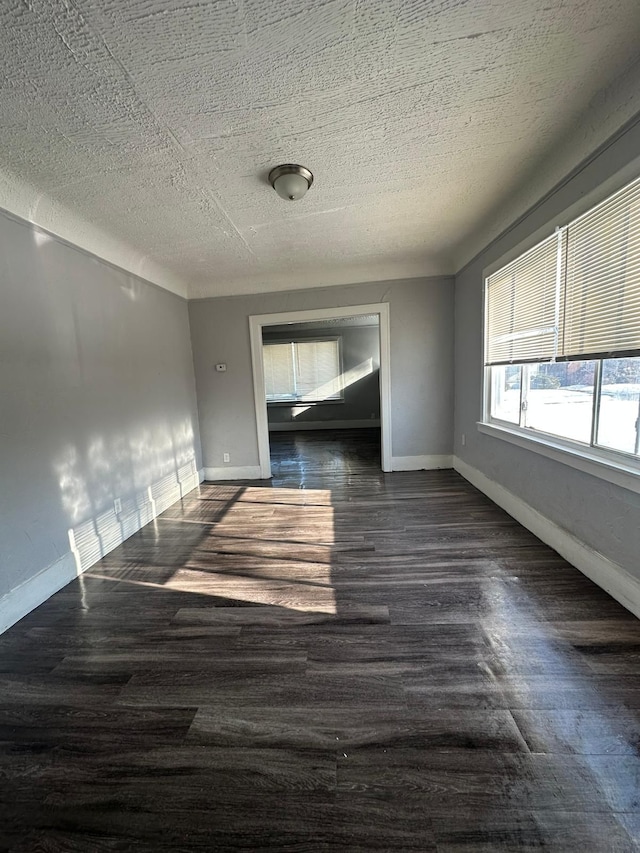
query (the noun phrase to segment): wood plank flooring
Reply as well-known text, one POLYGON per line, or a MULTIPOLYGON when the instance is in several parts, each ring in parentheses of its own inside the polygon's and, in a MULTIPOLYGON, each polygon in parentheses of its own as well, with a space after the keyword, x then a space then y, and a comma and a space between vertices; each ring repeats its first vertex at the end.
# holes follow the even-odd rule
POLYGON ((272 439, 272 482, 204 484, 0 637, 0 851, 324 851, 634 851, 640 847, 640 622, 452 471, 382 474, 379 469, 379 434, 374 430, 349 434, 285 433, 272 439))

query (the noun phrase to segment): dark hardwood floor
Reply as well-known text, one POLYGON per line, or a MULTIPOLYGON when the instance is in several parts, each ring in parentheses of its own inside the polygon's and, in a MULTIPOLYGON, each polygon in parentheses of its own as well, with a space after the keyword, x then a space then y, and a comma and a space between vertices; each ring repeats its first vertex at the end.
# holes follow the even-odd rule
POLYGON ((360 851, 633 851, 640 835, 640 622, 452 471, 381 474, 376 431, 350 434, 282 434, 272 440, 273 482, 204 484, 0 637, 0 850, 13 851, 360 851))

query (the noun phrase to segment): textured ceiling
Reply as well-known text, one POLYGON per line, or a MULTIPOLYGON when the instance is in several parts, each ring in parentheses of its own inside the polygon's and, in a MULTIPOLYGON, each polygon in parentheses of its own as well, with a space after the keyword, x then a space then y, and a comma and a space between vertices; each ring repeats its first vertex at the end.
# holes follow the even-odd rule
MULTIPOLYGON (((639 0, 344 0, 46 0, 7 0, 0 6, 3 46, 1 56, 0 203, 24 215, 26 202, 30 218, 73 240, 69 222, 82 222, 126 248, 123 264, 179 291, 182 284, 193 297, 453 272, 462 245, 576 122, 598 93, 633 65, 640 36, 639 0), (315 183, 303 201, 283 202, 265 181, 269 168, 281 162, 300 162, 314 171, 315 183)), ((612 111, 597 130, 602 140, 640 107, 630 99, 623 112, 612 111)))

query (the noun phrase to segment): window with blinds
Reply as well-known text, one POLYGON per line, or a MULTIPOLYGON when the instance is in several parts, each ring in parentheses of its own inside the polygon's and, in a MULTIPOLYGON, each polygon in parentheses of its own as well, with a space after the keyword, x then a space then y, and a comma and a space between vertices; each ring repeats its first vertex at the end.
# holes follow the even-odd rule
POLYGON ((627 454, 637 461, 640 454, 640 178, 570 223, 485 279, 485 312, 486 418, 506 426, 553 436, 594 450, 627 454))
POLYGON ((500 364, 547 359, 552 358, 556 353, 559 305, 558 294, 558 255, 562 248, 562 237, 554 235, 529 251, 487 279, 486 291, 487 307, 487 364, 500 364))
POLYGON ((637 181, 567 226, 567 252, 561 292, 562 312, 560 322, 562 337, 561 356, 567 359, 640 355, 640 181, 637 181))
POLYGON ((268 402, 300 402, 309 403, 342 399, 340 338, 331 339, 290 341, 264 344, 263 349, 266 396, 268 402))
POLYGON ((486 309, 485 363, 489 365, 562 360, 585 360, 593 358, 640 355, 640 180, 637 180, 584 215, 556 231, 556 233, 487 278, 485 291, 486 309))

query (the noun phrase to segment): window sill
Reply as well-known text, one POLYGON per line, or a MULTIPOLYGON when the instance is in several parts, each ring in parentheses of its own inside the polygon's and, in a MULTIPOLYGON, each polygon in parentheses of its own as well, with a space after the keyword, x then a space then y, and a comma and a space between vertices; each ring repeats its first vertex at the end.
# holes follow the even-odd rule
POLYGON ((636 493, 640 493, 640 467, 608 456, 588 448, 583 449, 568 445, 552 437, 533 435, 522 430, 478 421, 477 426, 479 432, 505 441, 581 471, 636 493))

